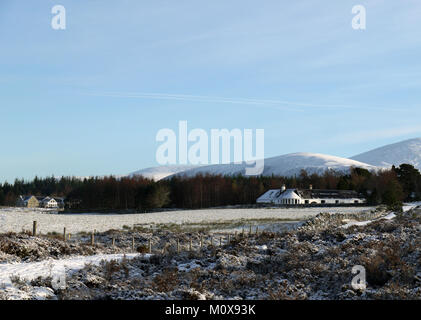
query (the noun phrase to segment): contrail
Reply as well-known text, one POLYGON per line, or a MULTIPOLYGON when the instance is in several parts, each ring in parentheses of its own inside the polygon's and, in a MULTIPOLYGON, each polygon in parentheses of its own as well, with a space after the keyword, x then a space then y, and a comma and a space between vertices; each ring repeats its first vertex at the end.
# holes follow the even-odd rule
POLYGON ((282 110, 301 111, 305 111, 296 108, 292 108, 287 106, 272 103, 268 103, 264 100, 248 99, 239 99, 219 97, 200 96, 177 94, 144 93, 122 93, 110 92, 108 93, 89 93, 88 95, 105 97, 124 98, 150 99, 161 100, 194 101, 195 102, 218 103, 241 104, 254 105, 273 109, 282 110))
POLYGON ((252 105, 275 108, 276 109, 281 109, 299 111, 305 111, 294 108, 287 108, 287 106, 303 107, 308 108, 331 108, 354 109, 358 108, 397 111, 403 111, 403 109, 391 108, 372 106, 356 106, 337 104, 317 104, 300 102, 280 100, 255 99, 247 98, 233 98, 213 96, 192 95, 184 94, 147 93, 119 92, 106 92, 104 93, 89 93, 88 95, 109 97, 122 98, 154 99, 159 100, 168 100, 189 101, 213 103, 247 104, 252 105))

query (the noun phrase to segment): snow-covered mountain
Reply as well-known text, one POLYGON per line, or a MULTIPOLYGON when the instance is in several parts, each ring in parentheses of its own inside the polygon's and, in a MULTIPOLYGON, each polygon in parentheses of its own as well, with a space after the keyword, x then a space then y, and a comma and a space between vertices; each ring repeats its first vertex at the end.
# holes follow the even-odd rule
POLYGON ((421 138, 416 138, 392 144, 381 147, 352 157, 352 159, 370 164, 375 166, 386 167, 390 167, 393 165, 397 166, 404 163, 410 164, 414 165, 417 169, 421 170, 421 138))
MULTIPOLYGON (((302 169, 306 170, 309 174, 316 173, 321 174, 328 170, 334 170, 340 172, 349 172, 351 167, 360 167, 369 170, 373 170, 377 169, 376 167, 363 163, 354 160, 328 155, 312 153, 294 153, 266 159, 265 158, 263 176, 275 175, 288 176, 299 175, 302 169)), ((244 175, 247 164, 243 163, 241 164, 222 164, 203 166, 184 169, 178 166, 178 172, 174 172, 173 175, 185 175, 189 177, 199 174, 228 175, 244 175)), ((166 176, 172 176, 167 174, 173 167, 162 167, 166 176)), ((160 167, 145 169, 156 174, 160 167)))
MULTIPOLYGON (((416 138, 384 146, 355 156, 349 159, 328 155, 313 153, 294 153, 265 159, 264 168, 262 175, 267 176, 274 175, 287 176, 299 175, 302 169, 306 170, 310 174, 314 173, 321 174, 327 170, 332 170, 340 172, 349 172, 350 167, 357 167, 364 168, 368 170, 377 170, 383 167, 389 167, 393 165, 399 165, 403 163, 410 163, 421 171, 421 138, 416 138)), ((241 164, 195 165, 173 165, 147 168, 132 173, 128 176, 141 175, 147 178, 158 180, 175 175, 180 175, 193 176, 199 174, 230 175, 245 174, 246 163, 241 164)))
POLYGON ((160 180, 172 175, 192 169, 196 168, 201 166, 193 165, 170 165, 168 166, 162 166, 146 168, 129 174, 130 177, 138 175, 138 176, 142 176, 146 178, 155 180, 156 181, 160 180))

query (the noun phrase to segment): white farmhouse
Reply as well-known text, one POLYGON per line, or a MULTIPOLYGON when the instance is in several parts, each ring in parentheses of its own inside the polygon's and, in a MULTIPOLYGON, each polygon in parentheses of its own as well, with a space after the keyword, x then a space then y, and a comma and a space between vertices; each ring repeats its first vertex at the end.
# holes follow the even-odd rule
POLYGON ((265 204, 288 205, 335 204, 358 204, 365 203, 366 199, 353 190, 333 190, 313 189, 311 185, 310 185, 309 189, 300 189, 296 188, 292 189, 287 189, 284 184, 281 189, 271 189, 265 193, 256 200, 257 203, 265 204))
POLYGON ((41 206, 45 208, 58 208, 59 206, 57 202, 54 198, 48 197, 46 197, 40 201, 41 206))

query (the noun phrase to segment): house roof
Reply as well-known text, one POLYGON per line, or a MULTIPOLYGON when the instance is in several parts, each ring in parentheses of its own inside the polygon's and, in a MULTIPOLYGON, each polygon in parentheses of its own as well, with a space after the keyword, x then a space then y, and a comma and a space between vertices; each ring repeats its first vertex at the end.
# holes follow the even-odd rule
POLYGON ((35 199, 40 200, 38 199, 37 199, 38 198, 31 195, 23 197, 23 201, 27 201, 31 199, 33 196, 35 199))
POLYGON ((305 189, 303 190, 298 190, 298 192, 303 199, 327 199, 331 198, 340 199, 359 198, 363 198, 356 191, 350 190, 337 190, 315 189, 305 189))
POLYGON ((301 196, 299 194, 297 189, 286 189, 285 191, 280 194, 278 198, 283 199, 301 199, 301 196))
POLYGON ((275 199, 279 194, 281 190, 279 189, 271 189, 266 192, 257 199, 257 201, 270 201, 275 199))
POLYGON ((33 197, 38 201, 47 202, 51 200, 54 200, 58 202, 64 202, 64 198, 62 197, 55 197, 45 196, 41 196, 25 195, 27 196, 20 195, 19 198, 20 199, 23 201, 27 201, 33 197))

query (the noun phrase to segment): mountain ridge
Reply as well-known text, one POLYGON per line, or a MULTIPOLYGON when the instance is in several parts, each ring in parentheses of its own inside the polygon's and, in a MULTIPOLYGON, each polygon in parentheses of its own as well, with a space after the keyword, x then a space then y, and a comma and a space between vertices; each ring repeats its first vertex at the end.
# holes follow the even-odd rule
POLYGON ((390 167, 393 165, 398 166, 404 163, 414 165, 417 169, 421 170, 421 138, 414 138, 382 146, 357 155, 350 158, 351 159, 363 162, 372 165, 380 167, 390 167))
MULTIPOLYGON (((377 168, 368 164, 349 159, 328 155, 316 153, 298 152, 265 159, 264 165, 263 176, 277 175, 284 176, 292 176, 301 174, 301 170, 305 170, 310 174, 316 173, 321 174, 328 170, 332 170, 342 172, 349 172, 351 167, 361 167, 370 170, 376 170, 377 168)), ((221 164, 194 166, 173 166, 153 167, 131 173, 129 176, 140 175, 158 180, 178 175, 191 177, 200 174, 229 175, 244 175, 247 164, 244 162, 240 164, 221 164)))
MULTIPOLYGON (((328 170, 332 170, 342 172, 349 172, 351 167, 360 167, 369 170, 379 170, 383 168, 389 168, 393 165, 398 166, 403 163, 413 164, 417 169, 421 170, 421 138, 413 138, 399 142, 382 146, 354 156, 349 158, 344 158, 326 154, 302 152, 292 153, 278 156, 265 159, 263 176, 272 175, 292 176, 300 174, 301 170, 305 170, 310 174, 314 173, 321 174, 328 170)), ((177 175, 184 175, 189 177, 199 174, 234 175, 245 173, 246 163, 236 164, 230 164, 200 165, 175 165, 152 167, 143 169, 129 174, 129 176, 141 175, 147 178, 158 180, 177 175)))

